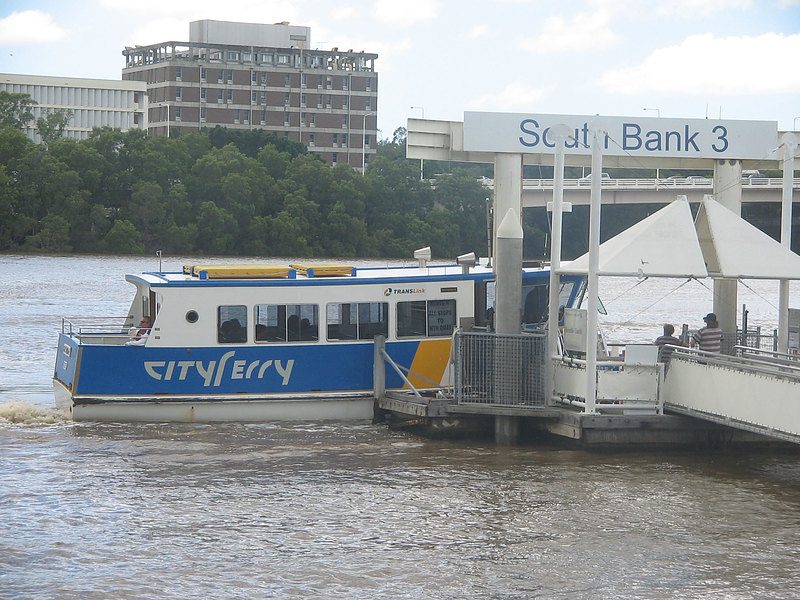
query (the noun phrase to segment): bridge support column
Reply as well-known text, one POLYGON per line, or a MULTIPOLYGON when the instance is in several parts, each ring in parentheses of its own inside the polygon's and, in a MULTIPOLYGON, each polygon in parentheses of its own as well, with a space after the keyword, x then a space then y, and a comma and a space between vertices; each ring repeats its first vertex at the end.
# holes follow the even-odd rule
MULTIPOLYGON (((715 279, 713 287, 713 311, 717 316, 720 326, 724 331, 726 343, 723 344, 723 352, 735 345, 737 326, 737 304, 738 284, 737 280, 723 279, 715 279)), ((718 160, 715 164, 713 179, 713 190, 715 199, 737 215, 741 216, 742 184, 741 186, 742 168, 741 160, 718 160)))

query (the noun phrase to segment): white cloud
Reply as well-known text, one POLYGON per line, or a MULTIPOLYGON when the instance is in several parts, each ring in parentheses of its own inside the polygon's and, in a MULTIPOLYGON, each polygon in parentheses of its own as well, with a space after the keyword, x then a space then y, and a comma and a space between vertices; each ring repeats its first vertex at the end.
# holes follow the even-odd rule
POLYGON ((440 6, 439 3, 433 0, 377 0, 375 4, 375 10, 374 12, 376 19, 398 27, 406 27, 419 22, 433 21, 437 18, 440 6))
POLYGON ((0 19, 0 45, 9 46, 17 44, 38 43, 44 43, 58 41, 66 37, 66 31, 53 22, 51 15, 37 10, 30 10, 21 12, 15 12, 4 18, 0 19))
POLYGON ((331 17, 335 20, 348 20, 358 17, 358 12, 354 8, 349 6, 347 7, 337 7, 332 9, 331 17))
POLYGON ((703 96, 769 94, 800 92, 800 71, 789 67, 793 57, 800 55, 800 34, 787 36, 771 33, 755 37, 738 37, 716 38, 711 34, 691 36, 678 45, 656 50, 637 66, 609 71, 602 76, 600 84, 606 91, 625 94, 659 93, 703 96))
POLYGON ((483 24, 484 25, 478 25, 472 28, 472 30, 467 34, 467 38, 474 39, 487 36, 488 35, 489 29, 487 25, 483 24))
POLYGON ((753 0, 670 0, 672 1, 659 3, 657 13, 661 15, 673 14, 683 15, 687 17, 707 17, 714 14, 734 10, 742 10, 751 8, 754 5, 753 0))
POLYGON ((110 10, 124 14, 145 16, 151 19, 182 19, 185 23, 185 32, 182 36, 188 36, 188 22, 194 20, 209 19, 227 21, 259 23, 271 23, 287 21, 295 25, 305 25, 296 21, 299 13, 295 2, 291 0, 226 0, 222 2, 215 0, 149 0, 139 0, 132 2, 125 0, 100 0, 101 5, 110 10))
POLYGON ((576 14, 569 22, 560 16, 553 16, 546 19, 543 25, 542 33, 535 37, 520 39, 517 44, 521 49, 538 54, 543 54, 603 49, 613 45, 617 42, 617 37, 609 27, 610 13, 605 10, 598 10, 594 12, 584 12, 576 14))
POLYGON ((531 110, 537 102, 541 100, 544 96, 553 92, 556 86, 552 85, 542 88, 535 88, 523 82, 516 81, 511 83, 498 93, 484 95, 468 102, 469 107, 475 109, 510 110, 531 110))

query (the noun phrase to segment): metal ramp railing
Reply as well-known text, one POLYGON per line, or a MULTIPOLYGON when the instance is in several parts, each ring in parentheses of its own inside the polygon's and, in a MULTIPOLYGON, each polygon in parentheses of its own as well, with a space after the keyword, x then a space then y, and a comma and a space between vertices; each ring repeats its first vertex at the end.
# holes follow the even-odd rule
POLYGON ((800 443, 800 362, 790 355, 737 346, 735 355, 713 354, 685 348, 676 348, 666 371, 664 389, 664 406, 667 411, 679 413, 786 441, 800 443))

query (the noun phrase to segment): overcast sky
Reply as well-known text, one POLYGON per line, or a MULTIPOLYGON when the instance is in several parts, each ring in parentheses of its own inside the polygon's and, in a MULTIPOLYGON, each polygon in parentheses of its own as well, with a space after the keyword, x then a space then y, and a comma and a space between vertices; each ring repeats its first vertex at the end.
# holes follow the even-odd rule
POLYGON ((121 79, 123 47, 189 39, 189 21, 203 19, 272 23, 282 21, 311 27, 311 47, 325 49, 333 47, 378 53, 376 68, 379 75, 379 128, 386 139, 410 117, 463 121, 464 110, 653 117, 747 119, 777 121, 780 130, 800 129, 800 0, 336 0, 4 0, 0 5, 0 73, 121 79))

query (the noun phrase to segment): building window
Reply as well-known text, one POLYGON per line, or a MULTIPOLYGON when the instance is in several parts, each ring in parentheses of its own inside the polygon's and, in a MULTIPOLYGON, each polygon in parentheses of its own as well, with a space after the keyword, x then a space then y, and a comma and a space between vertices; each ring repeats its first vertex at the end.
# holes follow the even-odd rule
POLYGON ((322 107, 322 96, 323 95, 319 94, 317 96, 317 108, 321 109, 322 107))
POLYGON ((307 94, 301 94, 301 105, 302 107, 306 107, 307 105, 307 94))
POLYGON ((311 113, 310 118, 310 125, 311 127, 315 127, 316 123, 315 117, 317 116, 313 113, 311 113))
POLYGON ((366 91, 372 91, 372 78, 367 78, 366 83, 366 91))
POLYGON ((326 89, 332 89, 332 78, 331 76, 327 76, 326 79, 326 89))
POLYGON ((206 102, 207 100, 207 88, 200 88, 200 101, 202 102, 206 102))
POLYGON ((235 111, 234 124, 239 124, 240 122, 241 113, 240 109, 236 108, 235 111))
POLYGON ((348 135, 345 133, 343 133, 342 136, 342 148, 346 148, 347 146, 348 135))
POLYGON ((227 90, 227 103, 229 103, 229 104, 233 102, 233 91, 234 90, 231 89, 227 90))
POLYGON ((333 153, 332 156, 332 163, 331 161, 332 166, 336 166, 338 162, 338 153, 333 153))
POLYGON ((219 71, 218 69, 218 83, 223 83, 224 77, 224 70, 220 69, 219 71))
POLYGON ((240 53, 236 51, 229 51, 227 55, 227 59, 229 60, 238 61, 240 57, 240 53))
POLYGON ((247 340, 247 307, 243 305, 236 305, 232 306, 218 306, 218 343, 245 343, 247 340))
POLYGON ((342 126, 343 128, 347 128, 348 126, 348 115, 344 114, 346 115, 343 115, 343 121, 342 126))
POLYGON ((219 89, 218 92, 218 97, 217 102, 219 103, 223 103, 224 99, 224 91, 223 89, 219 89))
POLYGON ((266 111, 264 110, 261 111, 261 116, 260 123, 261 125, 265 125, 266 123, 266 111))
POLYGON ((257 104, 258 94, 256 91, 252 91, 251 94, 251 103, 252 105, 256 105, 257 104))
POLYGON ((366 101, 366 105, 365 110, 369 111, 372 110, 371 103, 371 98, 367 98, 366 101))
POLYGON ((286 92, 285 95, 284 102, 285 106, 289 106, 290 104, 290 93, 286 92))
POLYGON ((260 102, 262 105, 266 105, 267 103, 267 93, 266 91, 262 91, 261 93, 260 102))
POLYGON ((256 71, 252 71, 251 74, 251 83, 252 85, 256 85, 258 80, 258 72, 256 71))
POLYGON ((345 92, 349 90, 349 77, 343 77, 342 80, 342 88, 345 92))
POLYGON ((338 142, 339 138, 337 133, 334 133, 333 135, 333 139, 332 146, 335 148, 339 147, 338 146, 338 142))
MULTIPOLYGON (((329 340, 369 340, 380 334, 386 336, 388 331, 388 303, 372 302, 374 303, 332 303, 327 305, 327 336, 329 340)), ((332 161, 336 163, 336 153, 332 161)))
POLYGON ((200 71, 200 81, 202 82, 206 82, 207 80, 207 69, 205 68, 201 68, 200 71))
POLYGON ((284 126, 286 127, 290 126, 290 113, 288 112, 284 112, 284 126))
POLYGON ((364 146, 365 148, 369 148, 370 146, 370 135, 365 135, 364 138, 364 146))
POLYGON ((177 101, 181 101, 182 95, 182 89, 180 86, 175 88, 175 100, 177 101))
POLYGON ((285 76, 285 85, 286 87, 290 87, 291 85, 291 75, 287 73, 285 76))
POLYGON ((301 121, 301 126, 306 126, 306 121, 307 113, 303 112, 301 114, 301 118, 300 123, 301 121))
POLYGON ((177 67, 176 70, 176 75, 175 80, 178 81, 182 81, 182 67, 177 67))
POLYGON ((243 61, 248 62, 252 62, 253 58, 253 55, 250 53, 243 53, 242 57, 243 61))
POLYGON ((323 76, 321 75, 318 76, 317 87, 318 89, 322 89, 323 76))
POLYGON ((205 122, 206 120, 206 108, 207 107, 203 106, 200 111, 200 120, 201 122, 205 122))
POLYGON ((285 55, 281 54, 283 55, 278 55, 278 64, 289 64, 290 60, 289 55, 285 55))
POLYGON ((310 147, 314 147, 315 145, 315 135, 314 133, 310 133, 309 136, 309 145, 310 147))
POLYGON ((182 119, 182 107, 175 107, 175 121, 181 121, 182 119))
POLYGON ((232 84, 233 82, 233 70, 228 70, 227 75, 227 82, 228 84, 232 84))
POLYGON ((273 61, 273 55, 264 53, 265 54, 261 54, 261 62, 268 63, 272 63, 273 61))
POLYGON ((262 72, 261 75, 261 84, 262 86, 266 86, 267 84, 267 74, 266 72, 262 72))
POLYGON ((306 88, 307 86, 307 74, 303 73, 301 76, 301 87, 306 88))
POLYGON ((343 96, 342 99, 342 109, 347 110, 349 101, 347 100, 349 100, 347 96, 343 96))

